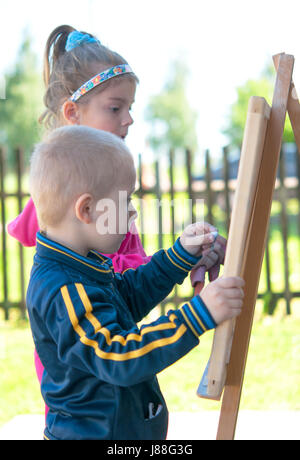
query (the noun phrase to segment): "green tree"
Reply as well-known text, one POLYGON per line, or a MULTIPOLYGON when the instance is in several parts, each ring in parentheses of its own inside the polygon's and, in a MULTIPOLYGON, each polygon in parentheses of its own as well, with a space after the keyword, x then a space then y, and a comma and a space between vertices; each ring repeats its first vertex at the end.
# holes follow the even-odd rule
POLYGON ((180 60, 175 60, 171 65, 170 76, 163 89, 160 93, 151 97, 145 113, 146 120, 150 122, 151 128, 151 133, 148 138, 151 147, 156 151, 165 148, 187 148, 196 149, 197 143, 196 128, 197 114, 190 106, 187 98, 186 91, 188 69, 184 62, 180 60))
MULTIPOLYGON (((249 80, 243 85, 237 88, 237 99, 230 108, 227 122, 223 133, 227 135, 229 139, 229 144, 236 147, 240 147, 242 143, 244 130, 246 119, 249 100, 251 96, 255 96, 264 97, 270 106, 272 104, 272 100, 276 75, 273 66, 267 66, 262 73, 259 79, 255 80, 249 80)), ((294 137, 291 125, 287 115, 285 126, 283 141, 286 142, 294 142, 294 137)))
POLYGON ((12 69, 6 72, 4 77, 5 85, 5 98, 0 100, 0 142, 8 147, 8 152, 9 164, 12 165, 13 161, 13 150, 18 146, 22 147, 27 157, 29 156, 35 143, 39 140, 42 129, 38 122, 38 118, 43 109, 43 85, 37 57, 32 50, 30 35, 26 34, 18 52, 15 64, 12 69))

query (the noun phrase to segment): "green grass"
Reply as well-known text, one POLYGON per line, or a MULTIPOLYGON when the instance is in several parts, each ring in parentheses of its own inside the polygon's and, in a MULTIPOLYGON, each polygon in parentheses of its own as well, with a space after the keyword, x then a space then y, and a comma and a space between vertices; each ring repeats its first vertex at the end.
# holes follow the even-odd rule
MULTIPOLYGON (((290 317, 281 318, 275 317, 271 319, 268 317, 263 320, 255 320, 253 328, 250 344, 240 408, 246 410, 300 410, 300 388, 299 384, 300 364, 300 340, 299 336, 300 318, 290 317)), ((169 407, 170 411, 187 411, 220 410, 220 402, 203 399, 196 396, 196 391, 210 354, 213 333, 209 332, 201 338, 199 346, 175 364, 162 372, 159 376, 159 381, 169 407)))
POLYGON ((0 376, 1 374, 0 387, 1 396, 0 405, 0 425, 4 423, 16 415, 21 414, 32 414, 43 413, 43 402, 40 393, 38 380, 35 373, 33 358, 33 354, 34 348, 30 330, 27 322, 16 322, 12 321, 8 322, 0 321, 0 376))
MULTIPOLYGON (((251 340, 241 405, 241 409, 262 410, 300 410, 300 388, 299 384, 300 366, 300 308, 298 304, 294 309, 299 314, 291 317, 285 317, 279 313, 273 317, 261 317, 258 313, 254 324, 251 340)), ((33 357, 33 344, 29 324, 25 321, 15 321, 5 322, 1 318, 0 323, 0 392, 1 396, 0 409, 0 426, 18 414, 43 414, 44 406, 41 396, 38 382, 35 372, 33 357)), ((201 399, 196 396, 196 392, 199 382, 208 359, 213 335, 211 330, 201 338, 200 345, 183 358, 160 373, 158 377, 170 411, 188 411, 219 410, 221 403, 201 399)))

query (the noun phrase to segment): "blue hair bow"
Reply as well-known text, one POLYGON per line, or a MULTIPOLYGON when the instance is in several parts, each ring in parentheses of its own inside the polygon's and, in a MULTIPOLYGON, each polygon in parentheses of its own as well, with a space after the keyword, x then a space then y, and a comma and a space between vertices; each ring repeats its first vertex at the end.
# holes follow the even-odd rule
POLYGON ((76 30, 71 32, 68 36, 65 48, 66 51, 69 51, 80 45, 84 43, 94 43, 92 42, 101 43, 96 39, 87 34, 85 34, 76 30))

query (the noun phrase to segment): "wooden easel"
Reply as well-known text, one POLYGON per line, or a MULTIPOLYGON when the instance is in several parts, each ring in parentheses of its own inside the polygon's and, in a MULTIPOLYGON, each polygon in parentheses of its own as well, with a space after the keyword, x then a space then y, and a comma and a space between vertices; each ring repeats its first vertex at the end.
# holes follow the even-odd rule
POLYGON ((210 399, 220 399, 224 389, 217 436, 217 440, 230 440, 234 439, 236 425, 255 306, 261 269, 263 258, 278 164, 280 153, 286 113, 288 111, 298 148, 300 148, 300 106, 292 80, 294 61, 293 56, 282 53, 273 57, 277 75, 271 109, 263 98, 252 98, 250 102, 244 136, 235 201, 233 208, 224 268, 224 276, 241 276, 245 281, 245 296, 242 314, 236 320, 229 320, 218 326, 215 332, 212 350, 205 378, 206 382, 206 393, 198 395, 210 399))

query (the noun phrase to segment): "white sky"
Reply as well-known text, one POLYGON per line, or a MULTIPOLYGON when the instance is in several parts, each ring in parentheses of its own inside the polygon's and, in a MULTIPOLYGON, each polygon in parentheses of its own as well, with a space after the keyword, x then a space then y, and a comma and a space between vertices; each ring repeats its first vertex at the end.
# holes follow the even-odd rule
POLYGON ((198 134, 200 148, 210 148, 215 151, 226 142, 220 133, 230 106, 235 100, 235 88, 250 78, 258 78, 266 63, 271 61, 271 56, 283 51, 295 55, 294 81, 299 95, 300 79, 300 0, 139 0, 52 0, 48 1, 18 0, 11 2, 1 0, 0 56, 0 73, 14 61, 25 27, 29 29, 33 37, 36 52, 42 57, 43 49, 49 33, 57 26, 65 23, 94 34, 106 45, 123 55, 134 69, 140 80, 133 113, 135 121, 127 141, 133 153, 145 152, 145 139, 148 127, 144 121, 143 113, 150 95, 160 91, 166 80, 171 59, 181 54, 186 57, 190 69, 188 94, 191 105, 199 113, 198 134))

